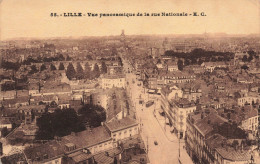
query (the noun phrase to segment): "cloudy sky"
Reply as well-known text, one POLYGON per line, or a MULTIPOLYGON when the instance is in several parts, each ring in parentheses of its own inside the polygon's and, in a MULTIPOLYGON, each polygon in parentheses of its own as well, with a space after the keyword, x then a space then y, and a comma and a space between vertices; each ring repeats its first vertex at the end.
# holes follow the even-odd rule
POLYGON ((259 33, 259 25, 260 17, 257 4, 258 0, 159 0, 133 0, 129 1, 113 0, 24 0, 2 0, 0 7, 0 34, 1 40, 22 37, 52 37, 75 36, 92 36, 115 35, 119 35, 124 28, 126 35, 137 34, 200 34, 205 32, 215 33, 246 34, 259 33), (54 18, 49 15, 55 12, 62 15, 65 12, 79 12, 86 13, 90 12, 97 13, 134 13, 141 12, 153 13, 170 12, 174 13, 185 12, 189 13, 198 12, 205 12, 207 16, 203 17, 195 17, 191 16, 183 17, 127 17, 105 17, 101 18, 97 17, 62 17, 54 18))

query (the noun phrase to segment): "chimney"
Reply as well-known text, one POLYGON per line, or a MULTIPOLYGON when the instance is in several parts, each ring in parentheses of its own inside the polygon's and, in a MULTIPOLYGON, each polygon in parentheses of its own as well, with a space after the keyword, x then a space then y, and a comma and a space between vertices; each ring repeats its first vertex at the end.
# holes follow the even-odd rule
POLYGON ((92 127, 91 126, 88 128, 89 132, 93 133, 92 132, 92 127))
POLYGON ((122 120, 124 117, 124 108, 123 110, 122 106, 121 104, 122 116, 122 120))
POLYGON ((209 120, 208 118, 208 124, 212 123, 211 122, 210 118, 209 120))
POLYGON ((201 119, 205 118, 204 117, 204 113, 202 111, 201 115, 201 119))

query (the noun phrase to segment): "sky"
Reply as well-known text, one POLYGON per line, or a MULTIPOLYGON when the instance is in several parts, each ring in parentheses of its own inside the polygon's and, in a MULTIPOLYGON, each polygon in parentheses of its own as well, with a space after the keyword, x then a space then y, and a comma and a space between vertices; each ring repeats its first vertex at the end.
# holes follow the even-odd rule
POLYGON ((93 36, 100 36, 119 35, 124 28, 126 35, 153 34, 201 34, 205 32, 212 33, 245 34, 260 33, 260 8, 259 6, 260 0, 159 0, 133 0, 129 1, 115 0, 2 0, 0 4, 0 39, 4 40, 13 38, 28 37, 40 38, 44 37, 93 36), (125 17, 51 17, 50 14, 55 12, 59 14, 70 12, 81 12, 87 14, 88 12, 97 13, 145 13, 158 13, 165 12, 180 13, 185 12, 189 13, 198 12, 203 12, 208 16, 200 16, 196 17, 192 16, 183 17, 179 16, 169 17, 151 17, 153 16, 145 17, 146 16, 125 17))

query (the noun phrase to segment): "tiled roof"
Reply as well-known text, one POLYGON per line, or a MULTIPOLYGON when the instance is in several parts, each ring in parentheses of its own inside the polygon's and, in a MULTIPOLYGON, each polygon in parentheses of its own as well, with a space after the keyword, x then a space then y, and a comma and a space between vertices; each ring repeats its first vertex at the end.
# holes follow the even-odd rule
POLYGON ((180 98, 178 99, 173 99, 169 102, 172 103, 174 103, 176 105, 180 108, 185 108, 194 107, 195 105, 193 101, 190 101, 186 98, 180 98))
POLYGON ((120 120, 113 120, 112 122, 106 123, 105 124, 111 132, 117 131, 123 129, 134 126, 138 125, 138 123, 134 120, 128 117, 126 117, 120 120))
POLYGON ((228 65, 224 62, 204 62, 205 66, 217 66, 222 65, 220 66, 224 65, 228 65))
POLYGON ((27 147, 24 151, 25 154, 27 158, 33 161, 37 161, 37 158, 39 158, 39 161, 49 160, 48 159, 57 157, 63 154, 64 154, 64 147, 61 145, 56 141, 49 141, 51 142, 34 147, 27 147), (43 157, 47 155, 47 160, 46 157, 43 157))
POLYGON ((26 110, 39 109, 45 109, 45 105, 30 105, 26 106, 21 106, 17 109, 20 110, 18 109, 22 110, 26 110))
POLYGON ((195 125, 200 131, 204 136, 211 132, 213 130, 213 126, 214 124, 218 124, 219 125, 225 123, 223 122, 227 122, 227 120, 214 113, 210 113, 207 117, 206 115, 203 119, 198 120, 195 124, 195 125), (210 119, 210 123, 209 121, 210 119))
POLYGON ((253 106, 247 106, 243 107, 246 109, 244 109, 245 113, 244 111, 245 115, 245 119, 246 119, 257 116, 258 114, 258 110, 253 108, 251 107, 253 106))
POLYGON ((228 149, 220 147, 215 149, 217 150, 216 151, 225 159, 233 161, 247 161, 251 159, 250 156, 251 158, 250 152, 248 151, 241 152, 239 149, 238 151, 232 148, 228 148, 228 149))
POLYGON ((124 96, 125 90, 116 88, 117 89, 113 88, 108 92, 108 97, 111 97, 108 100, 107 117, 107 121, 111 120, 113 118, 119 113, 122 111, 127 112, 126 109, 126 104, 127 98, 124 96), (114 96, 114 100, 113 98, 114 96))
POLYGON ((48 93, 63 92, 71 92, 71 88, 69 84, 63 83, 58 84, 54 84, 50 83, 52 84, 45 84, 43 89, 42 87, 41 93, 48 93))
POLYGON ((105 152, 97 153, 99 154, 94 155, 94 158, 97 163, 104 164, 108 164, 113 163, 114 159, 114 156, 118 155, 121 151, 119 148, 115 148, 105 151, 108 153, 108 157, 105 152))
POLYGON ((27 164, 25 157, 23 153, 15 153, 17 154, 8 155, 10 156, 5 156, 0 159, 0 163, 2 162, 4 164, 10 164, 8 163, 13 164, 18 163, 20 160, 20 162, 22 161, 26 164, 27 164))
POLYGON ((114 75, 107 75, 103 76, 103 78, 108 79, 112 79, 125 78, 125 75, 121 74, 116 74, 114 75))
POLYGON ((107 130, 103 126, 99 126, 99 127, 94 128, 91 130, 87 130, 80 132, 75 133, 67 136, 62 137, 62 140, 65 142, 70 143, 74 143, 78 148, 82 148, 87 147, 100 143, 111 139, 110 135, 107 130))
POLYGON ((226 138, 222 136, 219 134, 215 134, 211 136, 207 139, 206 138, 206 142, 209 147, 214 149, 220 146, 221 144, 226 138))
POLYGON ((163 94, 167 94, 171 93, 172 90, 178 90, 179 88, 174 84, 169 84, 167 85, 162 87, 161 91, 163 94))
POLYGON ((0 123, 1 124, 10 124, 12 123, 8 120, 2 120, 1 118, 0 123))
POLYGON ((27 103, 29 100, 29 96, 25 96, 23 97, 19 97, 15 99, 7 99, 3 101, 3 105, 5 106, 10 104, 14 104, 12 105, 19 103, 27 103))
POLYGON ((37 101, 35 102, 40 101, 55 101, 56 95, 45 95, 41 96, 35 96, 31 98, 35 100, 33 101, 37 101))
POLYGON ((92 157, 94 155, 86 153, 85 153, 81 151, 77 151, 73 153, 68 155, 68 157, 72 158, 72 160, 76 163, 78 163, 86 160, 92 157))

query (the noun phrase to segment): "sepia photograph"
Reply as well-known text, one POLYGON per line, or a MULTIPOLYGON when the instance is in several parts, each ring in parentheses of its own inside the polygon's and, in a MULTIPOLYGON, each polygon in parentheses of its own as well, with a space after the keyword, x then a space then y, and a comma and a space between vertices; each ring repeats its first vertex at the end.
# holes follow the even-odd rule
POLYGON ((133 0, 129 1, 113 0, 0 0, 0 164, 260 164, 260 113, 260 0, 133 0))

